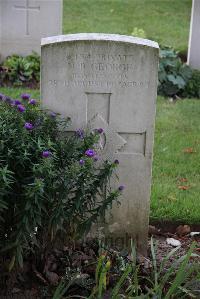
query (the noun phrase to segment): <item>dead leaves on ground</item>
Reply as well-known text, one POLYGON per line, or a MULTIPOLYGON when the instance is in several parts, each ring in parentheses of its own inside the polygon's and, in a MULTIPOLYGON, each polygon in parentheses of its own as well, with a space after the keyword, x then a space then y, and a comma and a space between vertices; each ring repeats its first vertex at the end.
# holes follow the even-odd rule
POLYGON ((179 178, 178 186, 177 186, 179 190, 187 190, 191 188, 191 187, 192 186, 183 184, 179 185, 179 183, 187 183, 188 181, 188 179, 184 177, 181 178, 179 178))
POLYGON ((176 234, 180 237, 181 237, 190 233, 191 231, 191 229, 189 225, 179 225, 176 229, 176 234))
POLYGON ((180 178, 179 181, 182 182, 187 182, 188 181, 187 178, 180 178))
POLYGON ((192 153, 196 153, 196 150, 194 148, 190 147, 186 148, 182 151, 185 153, 192 154, 192 153))
POLYGON ((190 186, 185 185, 182 185, 178 186, 178 189, 182 190, 186 190, 190 189, 190 186))

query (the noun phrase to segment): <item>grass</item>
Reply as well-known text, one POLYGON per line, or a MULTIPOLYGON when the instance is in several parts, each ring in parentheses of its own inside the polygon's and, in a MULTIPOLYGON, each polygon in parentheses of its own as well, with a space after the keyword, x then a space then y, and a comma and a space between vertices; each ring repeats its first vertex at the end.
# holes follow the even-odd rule
POLYGON ((154 153, 153 170, 153 180, 151 202, 151 219, 162 220, 164 219, 176 221, 181 221, 189 223, 199 223, 200 217, 200 129, 200 124, 199 120, 200 110, 200 100, 182 100, 178 101, 174 104, 159 97, 157 105, 157 110, 154 153), (182 186, 190 187, 186 190, 178 189, 182 186))
POLYGON ((135 27, 139 28, 144 30, 147 38, 152 39, 163 45, 173 46, 176 50, 187 51, 190 19, 192 0, 126 0, 64 0, 63 19, 63 30, 64 34, 82 32, 93 32, 114 33, 130 35, 135 27))
MULTIPOLYGON (((200 124, 199 120, 200 110, 200 100, 182 100, 178 101, 174 104, 159 96, 157 103, 157 110, 153 168, 153 177, 151 201, 151 213, 150 215, 152 220, 164 220, 181 221, 187 223, 199 223, 200 207, 200 173, 199 169, 200 153, 200 124), (189 186, 189 190, 181 190, 178 186, 189 186), (192 149, 193 153, 183 152, 188 148, 192 149), (188 181, 182 181, 183 179, 188 181)), ((29 90, 10 88, 0 88, 0 92, 10 96, 14 98, 18 98, 22 92, 31 93, 34 98, 39 98, 39 90, 29 90)))
POLYGON ((19 98, 22 93, 27 93, 31 94, 32 98, 38 99, 40 98, 40 94, 39 90, 35 89, 16 88, 4 88, 0 87, 0 93, 4 94, 11 97, 11 98, 15 99, 19 98))

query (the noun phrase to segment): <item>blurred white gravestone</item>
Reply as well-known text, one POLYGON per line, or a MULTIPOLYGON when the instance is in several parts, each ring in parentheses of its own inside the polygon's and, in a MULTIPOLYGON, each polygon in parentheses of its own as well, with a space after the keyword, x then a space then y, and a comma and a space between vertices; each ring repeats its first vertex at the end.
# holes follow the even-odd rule
POLYGON ((188 63, 192 68, 200 70, 200 0, 193 0, 192 5, 191 19, 190 28, 189 46, 188 49, 188 63))
POLYGON ((0 0, 0 60, 12 54, 26 55, 30 54, 34 51, 40 54, 40 48, 41 38, 49 36, 54 36, 62 33, 62 0, 0 0))
POLYGON ((108 34, 87 34, 83 33, 42 39, 41 64, 41 93, 43 106, 65 116, 71 117, 72 125, 68 131, 72 131, 89 126, 93 128, 103 128, 105 133, 103 156, 112 160, 118 159, 120 163, 118 169, 119 181, 112 184, 124 184, 125 186, 120 206, 114 205, 112 211, 113 217, 109 217, 109 224, 105 227, 112 236, 122 237, 121 241, 127 246, 127 237, 136 239, 141 252, 146 253, 149 212, 149 205, 151 181, 151 170, 155 112, 157 87, 158 49, 158 44, 152 41, 132 37, 108 34))

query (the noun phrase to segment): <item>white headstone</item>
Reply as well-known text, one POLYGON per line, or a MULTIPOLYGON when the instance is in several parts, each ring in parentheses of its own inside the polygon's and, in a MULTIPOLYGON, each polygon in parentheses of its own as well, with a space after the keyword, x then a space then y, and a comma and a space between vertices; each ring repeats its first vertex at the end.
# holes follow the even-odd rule
POLYGON ((190 28, 189 46, 188 49, 188 63, 192 68, 200 70, 200 0, 193 0, 192 5, 191 19, 190 28))
POLYGON ((62 0, 0 0, 0 60, 12 54, 27 55, 35 51, 40 54, 41 37, 54 36, 62 33, 62 0))
POLYGON ((125 186, 120 206, 114 205, 112 212, 113 216, 109 220, 108 231, 114 236, 123 237, 122 242, 126 242, 126 238, 131 237, 136 238, 141 252, 145 253, 147 244, 147 237, 149 214, 149 205, 151 182, 151 170, 155 112, 157 88, 158 44, 152 41, 126 36, 107 34, 76 34, 42 39, 41 68, 41 93, 43 106, 65 116, 71 117, 72 125, 68 130, 71 131, 88 126, 95 128, 103 128, 105 133, 103 156, 113 160, 118 159, 120 163, 118 171, 119 182, 125 186))

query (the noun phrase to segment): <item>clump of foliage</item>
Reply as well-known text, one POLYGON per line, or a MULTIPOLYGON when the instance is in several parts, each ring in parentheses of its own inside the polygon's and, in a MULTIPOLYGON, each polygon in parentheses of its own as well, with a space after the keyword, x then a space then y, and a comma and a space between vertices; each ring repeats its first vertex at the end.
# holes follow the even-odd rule
POLYGON ((7 85, 11 84, 15 86, 27 86, 31 85, 35 86, 39 83, 40 77, 40 56, 36 53, 34 53, 25 57, 24 57, 17 55, 13 55, 8 57, 3 63, 0 67, 0 82, 1 86, 7 85))
POLYGON ((121 185, 118 190, 111 190, 108 183, 110 177, 119 161, 98 163, 97 148, 98 141, 103 130, 100 128, 95 131, 88 132, 81 129, 77 130, 74 135, 70 136, 63 133, 70 121, 64 120, 54 113, 40 110, 37 101, 27 94, 23 94, 20 100, 14 100, 1 94, 0 99, 0 243, 1 257, 10 258, 9 270, 16 264, 23 265, 23 258, 38 248, 45 248, 52 241, 60 238, 64 235, 69 239, 74 239, 82 236, 99 217, 103 215, 105 211, 119 195, 123 189, 121 185))
POLYGON ((192 71, 190 67, 182 62, 177 53, 172 49, 168 48, 164 48, 160 50, 160 55, 159 72, 158 76, 159 80, 158 92, 160 95, 167 96, 171 96, 180 95, 183 91, 185 88, 188 82, 192 76, 192 71))
POLYGON ((200 71, 198 70, 193 70, 192 75, 190 79, 187 83, 183 91, 182 95, 183 97, 194 98, 200 98, 200 71))
POLYGON ((159 79, 158 88, 158 94, 165 96, 176 97, 176 96, 180 97, 195 98, 200 98, 200 71, 196 70, 192 70, 187 64, 183 63, 179 56, 177 52, 171 48, 165 47, 166 48, 161 48, 160 53, 160 58, 158 78, 159 79))
MULTIPOLYGON (((102 299, 106 298, 111 299, 120 299, 125 298, 129 299, 136 298, 156 298, 160 299, 181 298, 198 298, 199 291, 196 287, 193 291, 192 286, 196 285, 200 282, 199 271, 199 265, 197 261, 190 265, 190 258, 199 258, 199 255, 193 253, 196 246, 194 242, 186 255, 176 259, 172 264, 170 260, 179 249, 179 247, 175 248, 164 257, 162 262, 158 266, 156 255, 156 242, 155 244, 151 238, 151 262, 149 259, 149 266, 144 267, 144 264, 138 263, 135 247, 132 243, 131 255, 123 256, 115 251, 105 250, 101 253, 97 263, 93 288, 89 295, 83 298, 94 299, 102 299)), ((70 295, 70 287, 77 283, 78 277, 80 277, 80 273, 72 275, 71 279, 62 279, 54 294, 53 299, 60 299, 67 295, 67 298, 73 298, 70 295)), ((88 276, 85 279, 85 285, 87 285, 88 276)))

